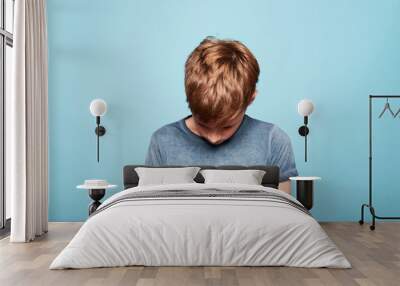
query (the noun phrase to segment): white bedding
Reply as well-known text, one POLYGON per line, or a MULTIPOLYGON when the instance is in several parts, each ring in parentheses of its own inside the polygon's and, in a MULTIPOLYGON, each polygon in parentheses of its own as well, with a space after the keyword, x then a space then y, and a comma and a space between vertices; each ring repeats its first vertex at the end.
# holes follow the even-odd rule
POLYGON ((258 198, 232 197, 190 197, 156 198, 132 200, 125 200, 112 204, 113 201, 137 192, 153 191, 185 190, 205 192, 209 189, 223 191, 256 190, 297 202, 294 198, 280 191, 262 186, 230 184, 195 184, 187 184, 135 187, 116 194, 105 201, 100 207, 98 213, 88 219, 65 249, 61 252, 51 264, 49 269, 106 267, 134 265, 157 266, 203 266, 207 265, 222 266, 281 266, 351 268, 350 264, 341 252, 330 239, 314 218, 289 204, 277 201, 258 198))

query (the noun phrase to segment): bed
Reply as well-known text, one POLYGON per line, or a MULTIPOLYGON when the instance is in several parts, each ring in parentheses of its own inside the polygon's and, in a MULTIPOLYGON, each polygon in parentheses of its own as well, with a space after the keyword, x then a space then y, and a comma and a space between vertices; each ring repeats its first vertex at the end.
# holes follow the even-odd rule
POLYGON ((139 178, 135 168, 140 165, 130 165, 124 167, 123 173, 125 190, 116 194, 105 200, 95 213, 89 217, 75 236, 50 265, 50 269, 112 267, 138 265, 151 266, 273 266, 351 268, 350 263, 304 206, 291 196, 278 190, 279 176, 279 168, 262 166, 200 166, 200 168, 237 170, 248 169, 257 169, 266 171, 260 185, 205 183, 200 173, 196 176, 193 183, 138 186, 139 178))

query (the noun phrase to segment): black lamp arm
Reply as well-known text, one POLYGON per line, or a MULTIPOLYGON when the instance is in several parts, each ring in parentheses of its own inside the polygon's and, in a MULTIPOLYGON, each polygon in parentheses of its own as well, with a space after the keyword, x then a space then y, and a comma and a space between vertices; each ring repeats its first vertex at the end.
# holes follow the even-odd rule
POLYGON ((96 123, 97 127, 95 129, 95 133, 97 137, 97 160, 99 163, 99 137, 104 135, 106 133, 106 129, 102 126, 100 124, 100 116, 96 116, 96 123))

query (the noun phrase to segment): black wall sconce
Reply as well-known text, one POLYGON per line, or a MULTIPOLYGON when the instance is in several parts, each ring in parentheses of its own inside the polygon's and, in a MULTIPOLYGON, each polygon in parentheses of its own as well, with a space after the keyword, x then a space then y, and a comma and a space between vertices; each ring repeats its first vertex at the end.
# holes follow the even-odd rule
POLYGON ((100 117, 105 115, 104 114, 106 113, 107 109, 107 105, 105 101, 101 99, 94 99, 90 104, 90 111, 92 115, 96 117, 96 123, 97 127, 95 129, 95 133, 97 136, 97 162, 99 162, 99 137, 104 135, 106 133, 106 129, 102 126, 100 124, 100 117))
POLYGON ((305 138, 305 162, 307 162, 307 137, 310 131, 308 127, 308 119, 309 115, 313 112, 314 108, 312 101, 306 99, 302 99, 298 104, 298 113, 302 116, 304 117, 304 125, 299 128, 298 130, 299 134, 305 138))

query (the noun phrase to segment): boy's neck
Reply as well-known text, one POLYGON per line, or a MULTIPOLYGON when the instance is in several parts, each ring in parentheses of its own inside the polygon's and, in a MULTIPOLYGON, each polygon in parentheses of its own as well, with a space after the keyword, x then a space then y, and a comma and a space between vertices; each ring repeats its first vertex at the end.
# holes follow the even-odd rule
POLYGON ((217 145, 229 139, 234 135, 241 125, 242 121, 244 120, 245 112, 241 112, 236 116, 227 121, 222 124, 218 125, 214 123, 207 124, 203 122, 197 122, 194 116, 190 116, 186 118, 184 122, 186 126, 191 132, 200 137, 206 140, 212 144, 217 145))

